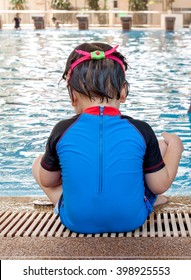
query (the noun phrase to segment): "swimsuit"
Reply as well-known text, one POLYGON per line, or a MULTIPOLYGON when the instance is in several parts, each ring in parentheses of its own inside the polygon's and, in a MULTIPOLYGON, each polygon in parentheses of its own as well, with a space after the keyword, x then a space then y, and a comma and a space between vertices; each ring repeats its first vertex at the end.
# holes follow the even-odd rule
POLYGON ((151 127, 145 122, 122 115, 118 109, 111 107, 102 107, 96 106, 85 109, 83 113, 66 120, 60 121, 54 128, 47 142, 46 150, 41 162, 42 167, 49 171, 61 171, 63 194, 59 202, 59 213, 62 223, 71 230, 75 232, 84 233, 123 232, 131 231, 141 226, 152 211, 154 202, 157 196, 150 191, 146 185, 144 177, 144 173, 150 173, 155 172, 163 168, 165 164, 162 159, 159 148, 157 139, 151 127))
POLYGON ((15 17, 14 19, 15 23, 15 29, 21 28, 20 27, 20 18, 15 17))

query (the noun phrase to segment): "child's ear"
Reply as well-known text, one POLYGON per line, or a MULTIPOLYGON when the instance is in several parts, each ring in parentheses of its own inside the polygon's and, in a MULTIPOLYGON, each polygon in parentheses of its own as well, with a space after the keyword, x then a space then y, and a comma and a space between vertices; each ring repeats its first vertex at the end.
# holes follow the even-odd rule
POLYGON ((77 93, 74 91, 73 90, 71 101, 73 107, 75 107, 77 105, 78 99, 77 93))
POLYGON ((126 82, 124 82, 121 89, 120 96, 120 101, 121 103, 125 103, 126 99, 128 95, 128 86, 126 82))

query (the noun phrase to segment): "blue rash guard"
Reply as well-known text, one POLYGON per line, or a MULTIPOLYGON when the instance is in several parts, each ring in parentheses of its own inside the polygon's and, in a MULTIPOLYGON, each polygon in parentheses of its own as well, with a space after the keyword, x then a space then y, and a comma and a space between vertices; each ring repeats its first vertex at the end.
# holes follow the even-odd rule
POLYGON ((103 107, 95 106, 84 110, 82 114, 78 115, 66 120, 60 121, 54 128, 47 142, 46 150, 41 162, 42 167, 49 171, 56 171, 61 170, 63 194, 59 204, 59 213, 62 223, 71 230, 75 232, 84 233, 123 232, 131 231, 137 228, 143 224, 151 212, 156 195, 151 193, 146 185, 144 177, 144 173, 156 172, 164 167, 164 163, 162 159, 156 137, 150 126, 145 122, 121 115, 118 109, 111 107, 103 107), (150 199, 150 208, 148 205, 150 199))

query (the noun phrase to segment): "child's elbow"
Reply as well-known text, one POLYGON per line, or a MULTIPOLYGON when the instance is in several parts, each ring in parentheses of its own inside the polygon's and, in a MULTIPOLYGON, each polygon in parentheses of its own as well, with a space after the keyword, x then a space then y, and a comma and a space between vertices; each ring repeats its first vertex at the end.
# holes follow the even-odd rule
POLYGON ((60 171, 51 171, 53 172, 48 171, 41 167, 40 170, 39 174, 40 180, 42 187, 47 188, 51 188, 57 186, 61 184, 61 175, 60 171))
POLYGON ((164 167, 164 170, 159 171, 155 173, 149 174, 145 176, 147 185, 150 190, 155 194, 162 194, 168 190, 172 183, 172 181, 170 180, 168 172, 167 173, 164 167))

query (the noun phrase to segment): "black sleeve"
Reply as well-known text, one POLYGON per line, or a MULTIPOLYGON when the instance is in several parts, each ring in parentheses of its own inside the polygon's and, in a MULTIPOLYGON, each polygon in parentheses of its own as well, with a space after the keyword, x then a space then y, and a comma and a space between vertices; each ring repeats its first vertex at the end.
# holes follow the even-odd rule
POLYGON ((61 121, 58 123, 56 125, 53 129, 47 141, 44 155, 43 156, 41 162, 41 166, 45 169, 49 171, 59 171, 60 169, 59 158, 57 153, 56 146, 59 140, 62 136, 73 123, 78 119, 79 115, 77 115, 69 119, 61 121))
POLYGON ((150 125, 143 121, 133 119, 129 117, 126 117, 130 123, 132 123, 138 130, 143 137, 146 145, 146 151, 145 153, 143 165, 144 173, 152 173, 158 171, 164 167, 165 165, 164 161, 163 161, 159 147, 158 141, 154 132, 150 125))
POLYGON ((59 159, 56 150, 56 145, 62 134, 60 129, 61 123, 58 123, 53 129, 47 141, 44 155, 43 156, 41 162, 42 167, 47 170, 50 171, 56 171, 60 170, 59 159))
POLYGON ((158 171, 164 167, 165 165, 164 161, 163 161, 159 147, 158 141, 155 134, 150 126, 147 123, 148 128, 145 141, 147 146, 146 151, 144 158, 144 173, 152 173, 158 171))

